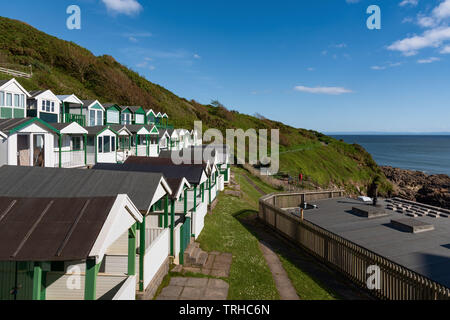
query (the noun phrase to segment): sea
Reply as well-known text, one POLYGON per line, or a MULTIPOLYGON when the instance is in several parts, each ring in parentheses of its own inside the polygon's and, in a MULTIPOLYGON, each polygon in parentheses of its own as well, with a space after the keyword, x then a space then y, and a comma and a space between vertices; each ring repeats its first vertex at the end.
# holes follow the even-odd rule
POLYGON ((337 139, 341 139, 350 144, 356 143, 362 146, 371 154, 378 165, 385 166, 390 166, 404 169, 421 171, 427 174, 446 174, 450 176, 450 135, 330 135, 337 139))

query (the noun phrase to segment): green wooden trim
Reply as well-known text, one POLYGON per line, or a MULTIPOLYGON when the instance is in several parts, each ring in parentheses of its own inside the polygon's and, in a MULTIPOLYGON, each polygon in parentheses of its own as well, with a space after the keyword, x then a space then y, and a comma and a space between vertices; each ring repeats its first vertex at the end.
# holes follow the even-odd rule
POLYGON ((136 156, 138 156, 138 137, 139 137, 136 133, 136 138, 135 139, 136 141, 135 146, 136 152, 136 156))
POLYGON ((204 203, 205 193, 205 187, 203 182, 201 185, 202 202, 203 203, 204 203))
POLYGON ((184 191, 184 212, 185 216, 187 213, 187 209, 188 201, 187 197, 188 191, 186 188, 184 191))
POLYGON ((146 115, 146 114, 145 110, 141 107, 136 111, 135 110, 135 114, 141 114, 146 115))
POLYGON ((139 225, 140 229, 139 258, 139 291, 143 291, 145 290, 144 285, 144 262, 146 247, 145 249, 146 241, 146 217, 144 216, 143 220, 139 225))
POLYGON ((84 134, 84 157, 85 165, 87 165, 87 134, 84 134))
POLYGON ((170 236, 170 250, 171 256, 174 256, 174 238, 175 220, 175 200, 173 199, 171 199, 171 223, 170 227, 171 231, 170 236))
POLYGON ((89 109, 92 109, 104 111, 106 110, 100 106, 99 103, 95 103, 93 106, 89 107, 89 109))
POLYGON ((63 167, 62 166, 62 140, 63 134, 59 134, 59 168, 63 167))
POLYGON ((211 179, 208 179, 209 183, 209 204, 211 205, 212 204, 211 193, 211 179))
POLYGON ((35 300, 41 300, 42 284, 42 268, 40 264, 41 263, 35 263, 33 271, 33 290, 32 299, 35 300))
POLYGON ((136 223, 129 229, 128 240, 128 276, 132 276, 136 274, 136 223))
POLYGON ((84 299, 87 300, 96 300, 96 292, 97 276, 101 263, 100 263, 96 265, 95 260, 96 259, 89 259, 86 261, 85 286, 85 290, 84 299))
POLYGON ((60 131, 55 128, 46 122, 42 120, 39 118, 33 118, 25 122, 10 130, 10 134, 12 134, 19 131, 29 125, 35 122, 38 122, 43 125, 49 129, 53 131, 57 134, 60 134, 60 131))
POLYGON ((168 207, 169 199, 168 195, 165 196, 164 213, 164 228, 168 228, 168 207))
POLYGON ((197 186, 194 186, 194 205, 193 212, 195 213, 197 209, 197 186))
POLYGON ((115 109, 120 113, 122 111, 119 105, 115 104, 107 107, 105 107, 105 111, 109 110, 113 108, 115 109))

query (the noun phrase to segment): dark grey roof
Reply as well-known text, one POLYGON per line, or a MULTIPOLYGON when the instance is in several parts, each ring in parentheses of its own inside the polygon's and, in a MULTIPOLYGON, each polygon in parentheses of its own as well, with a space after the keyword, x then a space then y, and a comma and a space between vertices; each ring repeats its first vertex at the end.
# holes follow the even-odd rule
POLYGON ((0 212, 2 212, 0 227, 0 261, 70 261, 87 259, 101 231, 115 201, 117 197, 85 198, 28 198, 0 197, 0 212))
POLYGON ((0 131, 7 133, 8 132, 25 123, 30 121, 34 121, 38 125, 47 130, 51 129, 39 122, 38 118, 18 118, 16 119, 0 119, 0 131))
POLYGON ((145 125, 126 125, 121 127, 125 127, 133 134, 135 134, 144 127, 149 131, 152 129, 145 125))
POLYGON ((49 123, 50 125, 58 130, 61 130, 67 127, 73 123, 49 123))
POLYGON ((165 160, 163 159, 142 157, 130 157, 125 164, 98 164, 94 166, 94 169, 99 170, 111 170, 115 171, 138 172, 147 172, 162 173, 167 179, 184 178, 191 184, 199 185, 201 180, 202 174, 204 170, 202 165, 176 165, 157 160, 165 160), (130 160, 141 158, 143 162, 130 162, 130 160))
POLYGON ((30 91, 29 93, 31 97, 32 98, 33 98, 39 95, 40 94, 44 93, 44 92, 48 90, 33 90, 35 91, 30 91))
POLYGON ((87 107, 94 103, 94 102, 98 100, 80 100, 84 103, 82 104, 87 107))
POLYGON ((0 80, 0 86, 2 86, 11 80, 11 79, 7 80, 0 80))
POLYGON ((119 124, 113 124, 108 126, 110 127, 110 128, 117 132, 123 129, 123 128, 127 128, 129 130, 127 127, 127 126, 119 124))
MULTIPOLYGON (((211 150, 206 150, 206 148, 198 147, 191 147, 189 148, 185 148, 179 151, 178 150, 174 151, 166 150, 161 151, 159 157, 162 158, 172 158, 172 155, 175 154, 180 156, 183 157, 187 156, 193 162, 197 158, 201 159, 205 162, 210 161, 208 162, 213 163, 216 157, 216 155, 217 149, 213 148, 209 149, 211 150)), ((218 160, 222 159, 219 152, 218 160)))
MULTIPOLYGON (((107 128, 109 128, 112 126, 93 126, 89 127, 87 126, 83 128, 88 131, 88 135, 95 135, 107 128)), ((113 128, 110 129, 114 130, 113 128)))
POLYGON ((104 103, 102 104, 104 108, 108 108, 112 106, 117 106, 117 104, 115 103, 104 103))
MULTIPOLYGON (((413 219, 434 225, 435 230, 415 234, 400 231, 394 228, 390 223, 392 219, 405 218, 405 215, 386 209, 390 216, 370 219, 361 217, 351 213, 352 207, 356 205, 362 205, 359 201, 343 198, 326 200, 312 201, 310 202, 319 206, 317 210, 306 210, 304 214, 305 219, 359 245, 427 277, 450 288, 450 218, 435 218, 424 216, 413 219)), ((383 201, 379 201, 382 206, 387 204, 383 201)))
POLYGON ((142 107, 138 106, 128 106, 129 109, 133 112, 135 112, 142 108, 144 111, 145 111, 142 107))
MULTIPOLYGON (((167 131, 167 129, 158 129, 158 137, 160 138, 164 137, 164 136, 167 131)), ((153 126, 149 126, 152 127, 149 129, 150 131, 153 126)))
POLYGON ((163 175, 159 173, 113 172, 101 170, 63 169, 55 168, 21 167, 15 166, 4 166, 0 168, 0 196, 25 197, 94 197, 115 196, 126 193, 139 210, 144 211, 148 210, 152 199, 163 175))

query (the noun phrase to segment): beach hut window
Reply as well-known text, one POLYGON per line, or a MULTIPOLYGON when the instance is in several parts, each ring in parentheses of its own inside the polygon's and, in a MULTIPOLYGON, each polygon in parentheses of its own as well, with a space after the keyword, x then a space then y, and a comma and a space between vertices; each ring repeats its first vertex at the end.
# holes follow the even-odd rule
POLYGON ((99 137, 98 140, 98 153, 103 153, 103 137, 99 137))
POLYGON ((100 126, 103 125, 103 120, 102 122, 103 116, 103 112, 101 111, 97 111, 97 115, 96 124, 100 126))
POLYGON ((116 137, 112 136, 114 137, 111 137, 111 151, 114 152, 116 151, 116 137))
POLYGON ((103 149, 104 153, 109 153, 111 149, 110 146, 111 137, 107 136, 105 136, 104 139, 104 147, 103 149))
POLYGON ((0 106, 4 106, 4 101, 5 103, 4 99, 5 97, 4 92, 0 92, 0 106))
POLYGON ((90 117, 89 122, 90 126, 94 126, 95 124, 95 110, 90 110, 90 114, 89 112, 90 117))

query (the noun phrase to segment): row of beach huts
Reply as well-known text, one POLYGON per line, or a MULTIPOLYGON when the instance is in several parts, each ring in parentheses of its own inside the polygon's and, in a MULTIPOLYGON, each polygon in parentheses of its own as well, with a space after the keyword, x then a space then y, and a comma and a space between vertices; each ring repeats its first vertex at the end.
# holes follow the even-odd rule
POLYGON ((230 149, 223 145, 202 146, 201 133, 170 127, 167 115, 136 107, 126 107, 94 101, 83 101, 73 95, 56 96, 50 90, 29 93, 14 79, 0 81, 0 300, 133 300, 137 298, 151 299, 172 264, 184 264, 184 253, 189 244, 201 234, 206 216, 230 179, 230 149), (192 163, 175 164, 172 156, 176 154, 203 160, 192 163))

